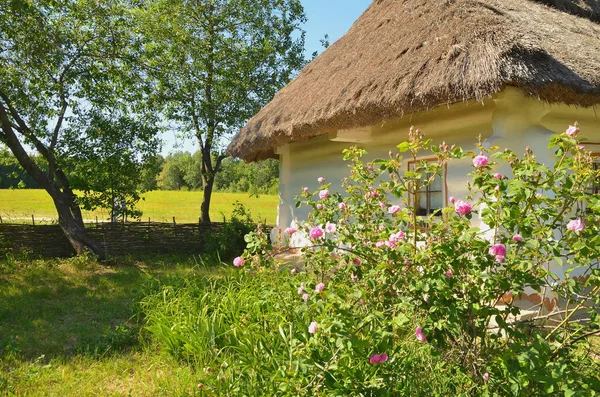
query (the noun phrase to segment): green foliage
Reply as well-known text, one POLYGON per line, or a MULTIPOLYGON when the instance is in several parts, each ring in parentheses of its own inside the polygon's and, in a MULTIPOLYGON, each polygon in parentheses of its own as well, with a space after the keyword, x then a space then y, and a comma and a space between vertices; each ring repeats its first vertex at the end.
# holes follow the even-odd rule
POLYGON ((140 189, 143 170, 147 163, 155 158, 159 145, 157 137, 158 129, 126 116, 114 119, 109 115, 95 112, 82 119, 67 127, 63 136, 64 143, 61 147, 64 168, 69 174, 72 188, 84 193, 77 199, 83 210, 92 211, 98 208, 110 210, 112 219, 121 216, 138 219, 142 214, 135 206, 144 191, 140 189))
MULTIPOLYGON (((139 67, 141 37, 135 32, 131 3, 113 0, 100 2, 95 0, 40 0, 36 1, 1 1, 0 7, 0 141, 8 147, 21 165, 52 197, 59 215, 59 222, 78 254, 88 250, 103 255, 98 246, 85 236, 79 203, 74 193, 69 174, 87 169, 93 171, 83 201, 88 208, 107 206, 114 192, 91 190, 112 188, 106 176, 118 172, 132 172, 131 165, 137 163, 137 156, 153 155, 156 150, 156 144, 138 145, 139 140, 150 142, 148 135, 157 123, 156 112, 140 105, 145 102, 142 88, 147 81, 139 67), (131 140, 134 135, 132 150, 116 153, 112 152, 116 146, 122 147, 131 140), (127 128, 120 134, 115 134, 115 128, 127 128), (134 150, 149 150, 149 153, 134 153, 134 150), (31 146, 38 155, 29 154, 31 146), (76 163, 80 157, 85 159, 83 163, 76 163), (96 144, 108 145, 97 149, 96 144)), ((130 204, 136 201, 132 186, 119 186, 118 194, 129 196, 130 204)))
POLYGON ((197 162, 197 156, 193 156, 189 153, 176 152, 169 155, 164 160, 160 173, 157 177, 157 187, 162 190, 194 190, 202 186, 202 182, 196 177, 200 173, 201 163, 197 162), (191 185, 188 181, 192 181, 191 185))
POLYGON ((25 172, 11 152, 4 145, 0 144, 0 189, 12 188, 39 188, 39 184, 29 175, 25 172))
MULTIPOLYGON (((346 327, 355 329, 371 316, 369 303, 361 305, 360 322, 353 325, 338 323, 329 330, 325 330, 327 348, 318 345, 306 330, 315 310, 337 311, 333 304, 316 296, 310 298, 314 302, 303 303, 296 291, 299 282, 303 282, 307 291, 315 286, 306 277, 293 275, 288 271, 259 271, 255 273, 242 273, 221 279, 207 278, 188 279, 165 285, 157 293, 148 295, 142 303, 148 330, 154 340, 175 357, 201 369, 200 381, 209 395, 237 395, 260 396, 285 395, 387 395, 376 391, 379 386, 392 381, 393 387, 406 395, 452 395, 454 390, 452 383, 458 383, 465 375, 455 374, 438 359, 430 357, 429 350, 412 339, 410 320, 393 327, 404 343, 394 364, 396 370, 372 365, 361 356, 384 346, 369 346, 368 335, 373 331, 370 327, 363 330, 360 337, 355 337, 350 341, 338 339, 335 333, 346 327), (319 371, 327 366, 329 380, 347 376, 347 385, 336 390, 314 390, 312 382, 320 382, 319 371), (345 357, 340 363, 328 362, 327 352, 330 347, 345 357)), ((327 296, 333 296, 346 291, 328 291, 327 296)), ((374 317, 382 319, 380 313, 373 313, 374 317)))
POLYGON ((478 155, 444 144, 432 147, 419 130, 411 130, 409 141, 398 146, 415 165, 405 172, 400 154, 363 164, 364 151, 354 148, 344 152, 351 165, 351 176, 344 183, 344 195, 329 191, 330 185, 322 181, 316 190, 303 192, 298 201, 314 209, 301 229, 310 238, 311 246, 304 248, 303 271, 279 273, 267 235, 260 229, 246 237, 249 250, 233 262, 242 269, 239 281, 227 280, 226 286, 212 285, 195 292, 191 285, 155 296, 147 311, 158 310, 149 317, 149 330, 176 355, 201 365, 213 362, 205 380, 215 394, 306 395, 586 395, 595 395, 600 388, 600 363, 591 338, 599 333, 600 290, 598 200, 587 195, 587 187, 600 176, 591 166, 591 154, 580 147, 573 129, 550 140, 557 160, 553 165, 539 163, 530 148, 522 158, 511 152, 480 146, 478 155), (419 216, 412 196, 433 182, 449 161, 473 156, 471 194, 442 209, 440 214, 419 216), (524 312, 518 298, 536 292, 555 298, 561 305, 550 314, 546 309, 549 299, 524 312), (418 161, 418 153, 427 148, 437 154, 438 162, 418 161), (490 230, 475 229, 469 220, 478 212, 490 230), (499 175, 495 169, 503 163, 511 174, 499 175), (206 302, 193 307, 201 293, 206 302), (231 374, 244 374, 240 383, 231 374), (404 205, 392 205, 391 198, 404 205), (564 269, 564 276, 552 273, 564 269), (180 302, 185 306, 171 310, 180 302))
POLYGON ((227 158, 223 161, 221 171, 216 175, 215 182, 215 187, 217 191, 237 192, 247 192, 251 194, 277 194, 279 185, 279 161, 274 159, 269 159, 262 161, 250 163, 246 163, 238 159, 227 158))
POLYGON ((210 199, 215 176, 221 170, 221 163, 226 156, 223 150, 224 138, 237 130, 283 87, 303 65, 304 35, 299 26, 305 19, 300 0, 218 0, 191 2, 176 0, 146 0, 137 14, 140 28, 146 40, 144 59, 148 76, 155 83, 149 97, 173 127, 198 139, 201 152, 201 170, 204 192, 202 215, 203 221, 210 221, 209 213, 210 199), (302 33, 295 36, 296 30, 302 33))
POLYGON ((214 258, 219 258, 223 260, 228 261, 241 254, 246 249, 246 243, 244 238, 247 234, 256 230, 258 226, 252 218, 251 214, 241 202, 237 201, 233 204, 233 209, 229 221, 223 214, 223 227, 208 234, 205 237, 203 252, 208 255, 214 258))
POLYGON ((113 258, 110 266, 102 266, 93 261, 82 258, 65 260, 0 259, 0 387, 0 396, 89 396, 93 395, 114 396, 199 396, 197 370, 162 353, 159 348, 142 338, 138 302, 144 294, 156 291, 157 285, 166 285, 172 280, 197 278, 204 274, 218 279, 228 273, 226 269, 199 262, 193 258, 158 255, 129 258, 113 258))

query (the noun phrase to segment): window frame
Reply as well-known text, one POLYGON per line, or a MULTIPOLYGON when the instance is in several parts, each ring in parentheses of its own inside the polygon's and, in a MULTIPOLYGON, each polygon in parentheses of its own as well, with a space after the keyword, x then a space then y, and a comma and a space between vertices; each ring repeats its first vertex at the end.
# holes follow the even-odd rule
MULTIPOLYGON (((592 151, 591 156, 593 159, 592 165, 593 169, 597 170, 600 169, 600 152, 593 152, 592 151)), ((588 194, 600 194, 600 180, 593 181, 593 185, 591 189, 592 191, 588 194)))
MULTIPOLYGON (((414 204, 417 194, 426 194, 426 199, 427 207, 424 215, 418 214, 416 215, 425 216, 432 215, 437 216, 441 216, 441 209, 448 205, 448 188, 447 184, 448 164, 444 164, 442 174, 442 189, 440 190, 430 191, 430 186, 427 186, 425 192, 418 192, 414 194, 409 193, 409 204, 413 210, 414 208, 414 204), (432 211, 430 207, 431 199, 431 193, 441 193, 442 197, 442 207, 432 211)), ((417 162, 425 161, 430 162, 437 162, 439 158, 431 156, 425 156, 416 159, 416 160, 407 160, 407 170, 410 171, 412 166, 417 162)))

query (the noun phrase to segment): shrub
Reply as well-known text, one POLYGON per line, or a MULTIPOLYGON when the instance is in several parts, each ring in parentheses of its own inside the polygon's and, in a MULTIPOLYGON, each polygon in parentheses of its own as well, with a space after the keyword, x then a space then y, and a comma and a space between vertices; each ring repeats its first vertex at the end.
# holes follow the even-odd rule
POLYGON ((205 237, 204 246, 204 252, 210 256, 224 260, 229 261, 243 252, 246 247, 244 236, 257 229, 257 225, 252 219, 250 211, 243 206, 238 200, 233 204, 234 208, 229 221, 223 217, 223 227, 210 233, 205 237))
POLYGON ((411 130, 409 141, 398 145, 400 153, 365 164, 361 159, 365 152, 355 147, 344 152, 352 166, 350 178, 344 181, 345 195, 330 191, 331 186, 320 178, 317 190, 304 189, 297 205, 308 205, 314 210, 301 228, 313 244, 303 249, 305 268, 293 273, 272 271, 277 268, 266 234, 260 229, 246 237, 247 251, 233 263, 243 269, 237 279, 203 288, 182 300, 190 303, 181 308, 163 291, 164 310, 171 317, 148 317, 150 330, 165 341, 164 333, 187 342, 164 342, 178 356, 219 364, 206 378, 208 387, 225 394, 272 395, 594 395, 599 388, 600 365, 589 338, 599 333, 600 273, 599 198, 586 195, 587 187, 600 176, 591 168, 591 155, 579 144, 575 126, 550 140, 557 159, 553 167, 539 163, 529 147, 522 158, 510 150, 486 149, 480 144, 478 154, 445 145, 434 146, 417 130, 411 130), (434 176, 442 171, 449 160, 473 157, 469 197, 462 197, 436 214, 420 216, 409 197, 433 182, 434 176), (543 300, 525 319, 517 299, 532 290, 547 296, 552 291, 563 305, 556 313, 546 313, 543 300), (439 157, 437 162, 418 161, 417 153, 430 149, 439 157), (490 230, 475 229, 469 220, 478 212, 490 230), (416 165, 410 170, 402 171, 402 154, 407 152, 416 165), (552 272, 551 263, 564 264, 565 274, 562 278, 552 272), (498 175, 495 168, 506 163, 512 175, 498 175), (233 374, 244 374, 242 383, 235 381, 233 374), (209 334, 197 337, 190 327, 209 334), (403 205, 393 204, 389 198, 394 197, 403 205))

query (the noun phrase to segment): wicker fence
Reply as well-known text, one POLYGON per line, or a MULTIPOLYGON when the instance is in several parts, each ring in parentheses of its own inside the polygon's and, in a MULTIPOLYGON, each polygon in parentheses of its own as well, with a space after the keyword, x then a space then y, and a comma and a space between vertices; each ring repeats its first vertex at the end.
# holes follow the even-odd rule
MULTIPOLYGON (((141 253, 172 253, 195 254, 202 253, 204 238, 208 233, 222 228, 223 223, 214 223, 210 225, 200 224, 150 223, 139 222, 135 223, 99 223, 87 225, 88 235, 109 255, 119 255, 141 253)), ((54 224, 45 225, 0 224, 0 256, 10 253, 19 254, 26 253, 37 256, 52 257, 63 257, 72 256, 74 252, 59 225, 54 224)))

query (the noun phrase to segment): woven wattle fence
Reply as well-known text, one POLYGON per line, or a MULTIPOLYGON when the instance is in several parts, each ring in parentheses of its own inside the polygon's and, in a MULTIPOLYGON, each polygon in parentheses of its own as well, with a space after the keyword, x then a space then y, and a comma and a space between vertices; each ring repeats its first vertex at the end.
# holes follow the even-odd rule
MULTIPOLYGON (((134 223, 99 223, 86 225, 88 234, 108 255, 121 255, 141 253, 165 253, 202 254, 204 239, 207 234, 218 230, 223 227, 223 223, 213 223, 209 225, 197 223, 189 224, 132 222, 134 223)), ((35 256, 52 257, 67 257, 75 254, 59 225, 40 225, 0 224, 0 255, 12 254, 30 254, 35 256)))

